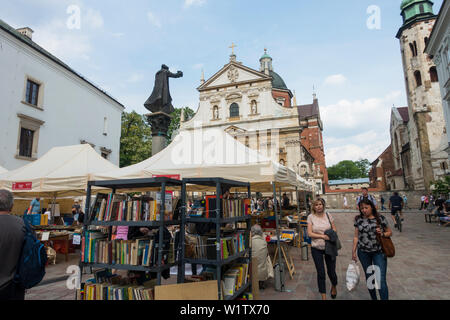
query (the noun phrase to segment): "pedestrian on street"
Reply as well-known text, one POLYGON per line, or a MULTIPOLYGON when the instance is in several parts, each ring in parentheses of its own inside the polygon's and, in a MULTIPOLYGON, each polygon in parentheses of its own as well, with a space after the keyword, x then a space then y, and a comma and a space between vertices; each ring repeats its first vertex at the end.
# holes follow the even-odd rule
POLYGON ((337 291, 336 287, 338 283, 336 271, 336 258, 329 255, 325 254, 325 248, 326 244, 325 241, 329 241, 330 239, 324 232, 331 229, 337 232, 333 217, 325 211, 325 200, 319 198, 312 202, 312 214, 309 215, 307 219, 307 228, 308 236, 312 239, 311 244, 311 254, 313 258, 317 273, 317 279, 319 291, 322 297, 322 300, 326 300, 326 280, 324 260, 327 268, 327 273, 332 285, 331 292, 330 292, 332 299, 336 299, 337 291))
POLYGON ((269 269, 273 268, 270 260, 266 241, 264 237, 262 229, 260 225, 256 224, 251 227, 252 245, 252 258, 256 259, 257 272, 257 276, 259 283, 259 289, 264 290, 266 286, 266 281, 269 277, 269 269))
POLYGON ((402 213, 403 205, 403 201, 402 197, 399 196, 398 192, 394 192, 394 194, 390 197, 389 202, 389 207, 391 211, 391 217, 393 221, 394 225, 394 227, 397 227, 395 216, 396 212, 399 212, 399 214, 402 222, 404 220, 403 217, 403 211, 402 213))
POLYGON ((381 210, 385 210, 384 203, 385 203, 385 199, 384 199, 383 195, 380 195, 381 209, 381 210))
POLYGON ((424 209, 428 209, 427 208, 429 204, 429 196, 427 195, 425 195, 424 204, 424 209))
POLYGON ((348 209, 347 197, 345 196, 344 195, 343 201, 343 205, 344 209, 348 209))
POLYGON ((0 190, 0 255, 1 259, 0 268, 0 300, 24 300, 25 294, 25 289, 19 284, 17 284, 13 281, 21 253, 25 234, 25 226, 23 220, 11 214, 14 200, 12 193, 6 190, 0 190))
POLYGON ((421 198, 421 205, 420 210, 424 209, 425 205, 425 195, 422 195, 421 198))
MULTIPOLYGON (((353 241, 352 259, 355 261, 359 258, 366 276, 366 282, 374 274, 373 265, 377 266, 380 273, 380 287, 378 290, 381 300, 389 300, 389 293, 386 279, 387 267, 387 258, 383 252, 380 244, 377 239, 376 235, 387 237, 392 236, 392 232, 385 217, 377 212, 375 205, 370 200, 364 199, 360 203, 360 215, 356 216, 354 224, 355 230, 353 241)), ((373 281, 367 283, 370 296, 373 300, 377 300, 376 289, 373 281)))
POLYGON ((362 189, 362 195, 358 196, 356 200, 356 209, 359 210, 359 202, 363 199, 367 199, 373 202, 375 206, 376 207, 377 207, 377 203, 375 197, 371 196, 373 195, 368 194, 368 188, 364 187, 362 189))
POLYGON ((407 209, 408 209, 407 204, 408 199, 405 193, 403 196, 403 198, 404 208, 407 209))

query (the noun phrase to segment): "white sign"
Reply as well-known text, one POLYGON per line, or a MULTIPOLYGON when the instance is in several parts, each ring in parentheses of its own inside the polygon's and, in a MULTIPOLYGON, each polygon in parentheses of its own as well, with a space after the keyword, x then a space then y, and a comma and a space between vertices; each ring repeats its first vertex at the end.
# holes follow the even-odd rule
POLYGON ((42 234, 41 241, 48 241, 49 239, 50 232, 45 232, 42 234))
POLYGON ((76 245, 80 245, 81 241, 81 235, 77 234, 74 234, 73 237, 73 244, 76 245))

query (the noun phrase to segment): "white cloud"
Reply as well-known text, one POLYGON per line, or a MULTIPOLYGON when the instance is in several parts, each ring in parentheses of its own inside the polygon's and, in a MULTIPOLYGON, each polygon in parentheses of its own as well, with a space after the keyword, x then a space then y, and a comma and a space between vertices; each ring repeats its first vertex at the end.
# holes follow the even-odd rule
POLYGON ((92 9, 87 9, 87 11, 83 16, 83 10, 82 13, 81 20, 83 25, 83 20, 87 23, 89 27, 95 29, 102 28, 104 24, 104 21, 102 16, 99 12, 92 9))
POLYGON ((144 75, 139 73, 134 73, 132 74, 131 74, 129 78, 127 80, 128 83, 133 83, 142 82, 140 81, 144 80, 144 75))
POLYGON ((126 34, 122 32, 117 32, 119 33, 114 33, 110 34, 114 37, 115 37, 119 38, 124 36, 126 34))
POLYGON ((341 85, 347 82, 347 78, 344 75, 340 74, 336 74, 338 75, 334 75, 328 76, 325 80, 325 85, 341 85))
POLYGON ((157 17, 150 11, 148 11, 147 14, 148 19, 150 22, 152 24, 158 28, 161 28, 162 25, 158 17, 157 17))
POLYGON ((206 3, 206 0, 185 0, 184 5, 185 7, 196 6, 201 6, 206 3))
POLYGON ((194 67, 191 68, 196 69, 201 69, 205 66, 204 65, 203 63, 198 63, 192 66, 194 67))
POLYGON ((92 49, 89 36, 83 34, 79 32, 71 32, 71 30, 67 29, 64 21, 58 20, 52 20, 46 25, 35 27, 35 31, 33 35, 33 40, 38 44, 58 58, 64 61, 81 58, 85 60, 89 60, 89 55, 92 49))

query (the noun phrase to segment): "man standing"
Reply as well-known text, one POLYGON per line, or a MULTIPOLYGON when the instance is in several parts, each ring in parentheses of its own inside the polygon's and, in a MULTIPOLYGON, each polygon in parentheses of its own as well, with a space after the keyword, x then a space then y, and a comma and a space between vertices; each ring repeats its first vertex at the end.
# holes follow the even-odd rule
POLYGON ((30 206, 29 214, 40 214, 40 197, 37 197, 31 201, 30 206))
POLYGON ((421 198, 421 205, 420 209, 421 211, 424 207, 425 203, 425 195, 422 195, 421 198))
POLYGON ((363 199, 367 199, 371 201, 378 210, 376 199, 373 196, 368 194, 368 188, 364 187, 362 189, 362 195, 358 196, 356 202, 356 208, 359 212, 359 202, 363 199))
POLYGON ((380 195, 381 209, 381 210, 385 210, 384 203, 385 203, 385 199, 384 199, 383 195, 380 195))
POLYGON ((395 215, 398 210, 400 217, 402 222, 404 220, 403 217, 402 209, 403 207, 403 200, 398 194, 398 192, 394 192, 393 196, 390 197, 389 202, 389 207, 391 210, 391 216, 394 223, 395 227, 397 227, 397 224, 395 220, 395 215))
POLYGON ((13 282, 22 248, 25 234, 25 229, 23 220, 11 214, 11 212, 13 205, 13 197, 12 193, 6 190, 0 190, 0 255, 1 259, 0 268, 0 300, 24 300, 25 294, 25 289, 20 285, 13 282))

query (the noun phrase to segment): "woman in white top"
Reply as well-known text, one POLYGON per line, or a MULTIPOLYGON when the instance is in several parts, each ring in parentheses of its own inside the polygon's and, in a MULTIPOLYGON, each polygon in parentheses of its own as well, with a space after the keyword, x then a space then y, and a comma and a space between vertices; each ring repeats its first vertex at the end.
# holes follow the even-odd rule
POLYGON ((336 259, 332 259, 332 257, 325 254, 325 241, 331 239, 323 233, 328 229, 332 229, 337 233, 333 217, 326 212, 325 211, 325 200, 319 198, 312 202, 312 214, 309 215, 307 219, 307 229, 309 237, 312 239, 311 244, 311 254, 313 258, 317 272, 317 279, 319 291, 322 297, 322 300, 326 300, 326 286, 325 263, 327 267, 327 273, 330 279, 332 286, 330 296, 335 300, 337 293, 336 286, 337 286, 336 263, 336 259))

